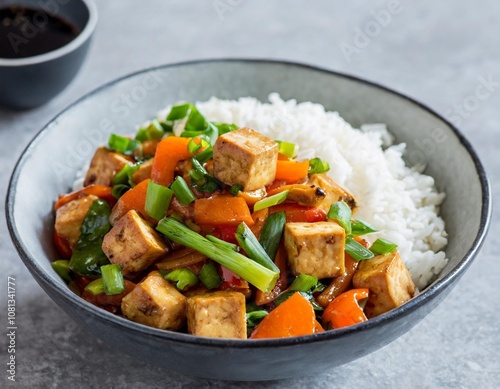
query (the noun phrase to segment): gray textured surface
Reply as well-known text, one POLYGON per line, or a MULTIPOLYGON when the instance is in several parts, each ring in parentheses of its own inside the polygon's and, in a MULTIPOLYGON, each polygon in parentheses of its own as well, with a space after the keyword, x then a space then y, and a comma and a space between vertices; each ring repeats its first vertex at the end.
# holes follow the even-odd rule
MULTIPOLYGON (((402 0, 386 25, 377 28, 374 12, 389 9, 390 1, 315 2, 289 1, 285 10, 281 1, 219 1, 218 4, 236 4, 219 18, 212 1, 204 3, 191 1, 149 2, 149 8, 140 8, 137 2, 128 0, 100 5, 100 22, 89 57, 77 79, 65 92, 46 106, 27 112, 0 111, 0 158, 3 172, 0 176, 0 191, 2 200, 15 159, 37 131, 60 110, 85 93, 114 78, 148 66, 184 60, 225 56, 275 58, 301 61, 357 75, 386 85, 420 100, 456 122, 480 154, 490 176, 494 201, 500 197, 500 161, 495 154, 498 138, 496 107, 500 105, 499 36, 500 2, 491 0, 476 4, 462 0, 435 2, 428 0, 418 2, 402 0), (360 43, 348 60, 341 50, 342 42, 354 45, 358 28, 371 30, 373 36, 360 43), (489 91, 477 87, 488 78, 494 81, 489 91)), ((497 252, 500 248, 498 213, 495 209, 490 234, 478 258, 447 299, 419 325, 407 334, 379 351, 348 365, 327 371, 323 375, 296 380, 267 383, 258 386, 295 388, 310 387, 377 388, 500 387, 500 364, 497 357, 500 341, 497 283, 500 276, 497 252)), ((1 333, 6 334, 7 275, 16 277, 17 301, 17 385, 23 387, 192 387, 252 387, 256 384, 218 382, 195 379, 162 371, 115 352, 77 327, 41 290, 23 266, 12 246, 2 217, 0 221, 0 291, 0 317, 1 333)), ((7 335, 0 335, 0 364, 6 366, 7 335)), ((6 383, 7 372, 2 368, 0 387, 6 383)))

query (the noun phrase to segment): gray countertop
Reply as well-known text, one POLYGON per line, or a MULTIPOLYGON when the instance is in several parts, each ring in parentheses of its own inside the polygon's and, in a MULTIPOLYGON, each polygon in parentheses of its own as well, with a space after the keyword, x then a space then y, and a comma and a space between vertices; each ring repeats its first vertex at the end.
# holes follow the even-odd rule
MULTIPOLYGON (((385 85, 419 100, 455 122, 477 150, 485 165, 491 181, 494 201, 500 199, 500 172, 498 115, 500 103, 500 2, 496 0, 473 2, 465 0, 421 1, 295 1, 206 1, 154 1, 142 2, 123 0, 99 3, 100 21, 88 58, 76 79, 61 95, 43 107, 25 112, 0 111, 0 195, 3 202, 10 174, 20 153, 42 126, 67 105, 103 83, 136 70, 165 63, 204 58, 239 57, 284 59, 308 63, 362 77, 385 85), (476 88, 485 80, 490 80, 490 94, 478 100, 476 88)), ((488 238, 474 263, 443 303, 411 331, 386 347, 347 365, 327 370, 321 375, 293 380, 259 383, 259 387, 424 388, 500 388, 500 311, 498 307, 500 232, 500 211, 495 209, 488 238)), ((15 277, 17 292, 17 385, 21 387, 193 387, 255 387, 253 383, 220 382, 194 378, 164 371, 117 352, 79 328, 40 288, 23 265, 10 241, 1 207, 0 224, 0 317, 1 333, 0 337, 1 387, 7 385, 7 276, 15 277)))

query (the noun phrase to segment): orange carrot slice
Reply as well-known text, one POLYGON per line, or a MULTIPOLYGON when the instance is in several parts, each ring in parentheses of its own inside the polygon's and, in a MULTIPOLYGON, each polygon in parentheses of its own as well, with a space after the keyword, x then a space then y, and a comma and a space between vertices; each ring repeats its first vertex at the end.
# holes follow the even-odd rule
POLYGON ((161 140, 156 149, 151 176, 153 182, 166 186, 170 185, 173 181, 174 177, 175 167, 179 161, 192 157, 192 153, 189 152, 188 145, 192 138, 177 137, 175 136, 170 136, 161 140))
POLYGON ((277 166, 275 180, 283 180, 290 184, 296 183, 298 181, 307 177, 309 166, 309 161, 298 162, 292 160, 288 161, 284 160, 277 160, 277 166))
POLYGON ((243 198, 231 196, 218 196, 216 197, 196 199, 194 205, 194 213, 196 223, 202 225, 229 225, 236 226, 242 222, 245 222, 248 226, 252 226, 254 223, 248 206, 243 198))
POLYGON ((267 315, 251 334, 250 339, 273 338, 281 338, 305 335, 313 334, 317 329, 315 315, 313 308, 309 301, 299 293, 297 292, 276 308, 267 315))

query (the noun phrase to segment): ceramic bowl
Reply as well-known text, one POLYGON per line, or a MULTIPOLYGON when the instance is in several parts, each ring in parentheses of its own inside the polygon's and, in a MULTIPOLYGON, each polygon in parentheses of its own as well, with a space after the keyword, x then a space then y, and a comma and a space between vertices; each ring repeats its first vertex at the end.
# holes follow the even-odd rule
MULTIPOLYGON (((42 14, 52 14, 63 18, 80 30, 79 35, 63 47, 43 54, 30 57, 14 59, 0 57, 0 106, 16 109, 29 109, 46 103, 58 94, 74 79, 84 60, 97 23, 97 9, 92 0, 49 0, 45 1, 35 0, 0 0, 0 8, 14 4, 18 6, 30 6, 40 10, 42 14)), ((28 32, 26 36, 19 39, 30 39, 28 32)))
POLYGON ((467 140, 448 122, 424 106, 402 95, 370 82, 337 73, 299 64, 253 60, 214 60, 169 65, 142 71, 110 83, 83 98, 62 112, 39 133, 21 156, 13 173, 6 203, 8 224, 13 241, 24 263, 41 286, 70 317, 108 344, 137 358, 186 375, 231 380, 268 380, 314 374, 351 361, 379 349, 411 329, 442 301, 469 266, 478 252, 487 231, 491 207, 488 181, 479 159, 467 140), (204 338, 147 327, 99 309, 75 295, 51 268, 50 261, 57 257, 52 245, 53 203, 59 194, 69 191, 76 173, 91 158, 96 147, 104 143, 111 132, 126 134, 134 131, 134 126, 154 116, 161 109, 180 100, 202 101, 214 96, 228 100, 250 95, 265 102, 270 92, 279 92, 282 98, 322 103, 328 110, 336 110, 355 127, 365 123, 386 123, 398 142, 407 142, 409 163, 427 163, 427 173, 435 177, 437 188, 448 193, 440 211, 450 238, 446 251, 449 263, 434 282, 409 302, 398 308, 368 321, 348 328, 295 338, 258 340, 252 341, 204 338))

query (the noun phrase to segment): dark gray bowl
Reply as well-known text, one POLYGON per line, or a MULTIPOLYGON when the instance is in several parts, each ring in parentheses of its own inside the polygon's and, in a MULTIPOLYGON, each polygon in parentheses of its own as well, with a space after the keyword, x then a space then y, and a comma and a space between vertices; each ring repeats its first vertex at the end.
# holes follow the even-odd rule
POLYGON ((42 287, 73 319, 110 345, 140 359, 187 375, 232 380, 266 380, 314 374, 348 362, 381 348, 413 327, 442 301, 476 256, 486 234, 491 210, 489 185, 481 163, 469 144, 453 126, 428 109, 412 100, 377 85, 348 76, 303 65, 279 62, 243 60, 216 60, 170 65, 139 72, 106 85, 75 103, 59 115, 38 134, 20 158, 11 179, 6 206, 9 229, 15 245, 25 264, 42 287), (152 117, 166 105, 182 100, 205 100, 214 95, 224 99, 251 95, 265 101, 270 92, 280 92, 282 98, 323 103, 328 110, 336 110, 355 126, 369 122, 386 122, 399 141, 408 143, 410 161, 428 163, 428 173, 435 177, 438 188, 448 193, 441 210, 449 235, 449 243, 446 251, 450 261, 437 280, 418 296, 403 306, 376 318, 349 328, 296 338, 250 341, 201 338, 147 327, 113 315, 90 304, 73 294, 51 268, 50 260, 56 257, 51 241, 53 217, 52 206, 58 194, 68 191, 76 172, 89 160, 97 146, 105 142, 110 132, 131 133, 135 125, 152 117))
POLYGON ((92 0, 66 0, 62 1, 18 0, 0 0, 0 8, 11 5, 30 5, 47 13, 59 16, 70 22, 81 31, 77 37, 65 46, 44 54, 31 57, 15 59, 0 58, 0 105, 15 109, 28 109, 44 104, 61 92, 74 78, 81 66, 88 50, 89 44, 97 23, 97 9, 92 0))

